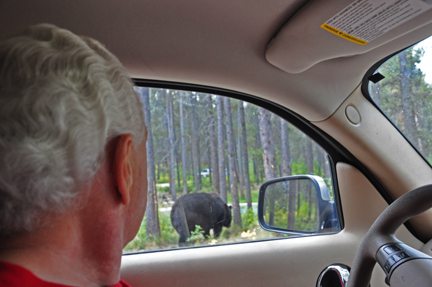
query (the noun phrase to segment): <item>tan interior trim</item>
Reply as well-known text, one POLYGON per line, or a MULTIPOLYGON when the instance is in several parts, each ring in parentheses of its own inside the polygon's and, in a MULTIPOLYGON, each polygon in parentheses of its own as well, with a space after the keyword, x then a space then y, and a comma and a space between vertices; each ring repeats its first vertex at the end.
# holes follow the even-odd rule
MULTIPOLYGON (((314 122, 315 125, 330 135, 344 146, 372 172, 387 191, 392 198, 396 199, 407 192, 413 189, 432 182, 432 169, 425 161, 411 146, 399 132, 362 94, 359 86, 344 102, 332 116, 326 120, 319 122, 314 122), (348 106, 354 107, 358 112, 361 120, 358 124, 354 124, 348 120, 346 112, 348 106)), ((423 240, 429 240, 432 236, 432 230, 428 227, 432 225, 432 211, 428 211, 410 220, 412 224, 416 229, 423 240)))

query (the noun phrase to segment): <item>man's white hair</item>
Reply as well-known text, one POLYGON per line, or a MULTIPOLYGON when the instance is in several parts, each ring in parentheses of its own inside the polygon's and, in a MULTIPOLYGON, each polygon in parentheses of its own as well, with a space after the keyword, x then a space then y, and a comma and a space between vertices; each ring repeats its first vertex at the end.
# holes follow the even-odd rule
POLYGON ((66 30, 47 24, 41 24, 29 28, 22 34, 0 43, 0 234, 11 234, 26 231, 32 231, 40 226, 41 216, 47 213, 64 211, 80 191, 80 187, 91 180, 103 163, 105 156, 105 145, 111 139, 122 134, 132 133, 135 146, 143 140, 146 132, 143 118, 142 105, 135 92, 131 81, 120 62, 98 42, 92 39, 78 36, 66 30))

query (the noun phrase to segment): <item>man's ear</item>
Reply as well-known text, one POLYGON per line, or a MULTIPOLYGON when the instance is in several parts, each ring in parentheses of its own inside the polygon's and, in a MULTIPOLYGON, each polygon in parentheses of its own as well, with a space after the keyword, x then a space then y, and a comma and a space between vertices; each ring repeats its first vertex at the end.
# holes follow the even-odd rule
POLYGON ((129 204, 131 196, 130 195, 133 182, 133 166, 132 162, 133 158, 133 144, 132 135, 128 134, 124 134, 119 137, 115 147, 115 152, 113 166, 114 170, 114 177, 118 192, 120 197, 121 203, 125 205, 129 204))

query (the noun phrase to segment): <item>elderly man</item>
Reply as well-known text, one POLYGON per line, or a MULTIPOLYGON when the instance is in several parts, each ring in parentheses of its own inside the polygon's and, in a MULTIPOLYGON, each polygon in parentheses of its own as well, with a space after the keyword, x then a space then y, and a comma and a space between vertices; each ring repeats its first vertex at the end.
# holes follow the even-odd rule
POLYGON ((117 59, 95 40, 77 36, 70 32, 50 25, 38 25, 29 28, 22 34, 0 43, 0 286, 128 286, 119 276, 122 249, 137 233, 145 211, 147 196, 146 152, 145 143, 146 131, 143 119, 142 106, 133 88, 132 82, 117 59))

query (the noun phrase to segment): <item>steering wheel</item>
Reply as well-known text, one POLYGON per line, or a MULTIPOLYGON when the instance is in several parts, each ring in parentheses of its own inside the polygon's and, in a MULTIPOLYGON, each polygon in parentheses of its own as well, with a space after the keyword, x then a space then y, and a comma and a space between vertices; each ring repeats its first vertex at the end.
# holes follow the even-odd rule
POLYGON ((395 237, 395 233, 399 226, 409 219, 427 210, 432 207, 432 185, 426 185, 413 190, 394 201, 376 220, 367 233, 360 246, 354 261, 348 281, 347 287, 367 287, 370 281, 373 269, 377 261, 380 264, 386 274, 386 283, 392 287, 407 286, 432 286, 432 257, 406 245, 395 237))

